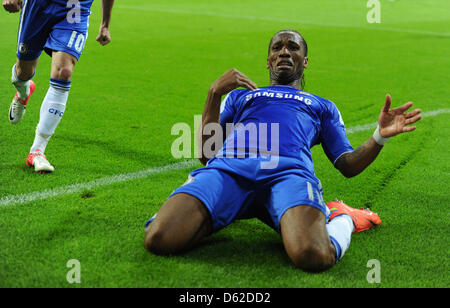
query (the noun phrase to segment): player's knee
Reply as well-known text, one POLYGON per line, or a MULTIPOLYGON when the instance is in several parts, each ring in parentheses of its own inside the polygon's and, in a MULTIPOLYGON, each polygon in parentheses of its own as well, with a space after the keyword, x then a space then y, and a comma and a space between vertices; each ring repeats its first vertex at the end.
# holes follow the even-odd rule
POLYGON ((156 254, 163 254, 164 250, 163 231, 159 228, 157 226, 153 225, 154 226, 150 226, 146 233, 145 244, 146 249, 150 252, 156 254))
POLYGON ((146 249, 153 254, 162 255, 177 253, 178 251, 170 242, 169 238, 166 231, 160 225, 156 223, 152 223, 146 233, 145 244, 146 249))
POLYGON ((71 66, 61 66, 63 67, 58 67, 55 72, 56 76, 53 76, 57 79, 68 81, 71 80, 73 72, 73 67, 71 66))
POLYGON ((314 273, 322 272, 332 267, 335 263, 334 257, 330 251, 319 246, 320 245, 311 244, 300 248, 291 254, 291 258, 295 266, 298 268, 308 272, 316 272, 314 273))

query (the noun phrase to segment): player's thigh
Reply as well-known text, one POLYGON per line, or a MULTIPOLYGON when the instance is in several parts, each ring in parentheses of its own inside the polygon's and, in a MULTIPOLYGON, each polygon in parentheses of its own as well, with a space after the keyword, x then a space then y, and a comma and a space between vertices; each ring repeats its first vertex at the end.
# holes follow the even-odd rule
POLYGON ((270 196, 266 204, 266 208, 270 214, 272 221, 276 228, 280 231, 286 251, 293 262, 297 266, 307 270, 318 270, 330 266, 334 261, 333 247, 326 229, 326 221, 328 213, 326 205, 323 201, 321 184, 319 180, 310 178, 306 178, 298 174, 290 174, 278 177, 270 185, 270 196))
POLYGON ((168 251, 178 250, 196 243, 200 238, 217 231, 229 225, 243 213, 252 201, 253 195, 251 183, 237 175, 231 174, 212 167, 205 167, 192 172, 185 184, 175 190, 154 218, 147 223, 147 241, 155 245, 151 246, 168 251))
POLYGON ((326 228, 326 219, 324 214, 317 209, 308 205, 301 205, 291 208, 285 212, 281 219, 280 230, 284 244, 286 249, 294 253, 298 253, 302 251, 313 247, 318 248, 328 247, 330 240, 326 228))
POLYGON ((254 198, 254 186, 252 182, 238 174, 224 171, 217 165, 201 168, 196 170, 191 173, 187 182, 183 185, 174 191, 173 195, 181 193, 187 194, 195 197, 200 200, 207 209, 211 217, 213 232, 216 232, 230 224, 244 213, 254 198))
POLYGON ((275 178, 271 182, 267 183, 268 196, 265 205, 268 212, 276 229, 280 231, 281 218, 290 208, 302 205, 306 205, 315 208, 324 214, 325 218, 328 214, 328 209, 323 200, 322 188, 319 179, 306 178, 297 174, 287 174, 275 178))
POLYGON ((305 270, 314 271, 321 271, 327 269, 335 264, 335 252, 326 229, 326 218, 323 212, 314 207, 307 205, 301 205, 288 209, 281 218, 280 226, 283 243, 287 254, 296 266, 305 270))
POLYGON ((182 249, 208 235, 212 232, 212 227, 210 215, 207 209, 201 201, 195 197, 181 192, 170 197, 161 208, 153 221, 148 226, 146 231, 147 237, 147 248, 161 251, 168 250, 172 251, 182 249))

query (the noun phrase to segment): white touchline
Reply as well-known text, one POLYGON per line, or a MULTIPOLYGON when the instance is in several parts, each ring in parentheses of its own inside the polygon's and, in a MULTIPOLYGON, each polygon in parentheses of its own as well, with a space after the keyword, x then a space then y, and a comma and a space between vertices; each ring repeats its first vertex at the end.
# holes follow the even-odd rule
POLYGON ((332 23, 302 20, 300 21, 274 17, 243 15, 238 15, 215 12, 201 11, 191 11, 174 9, 156 8, 143 6, 121 5, 116 5, 117 8, 147 11, 166 13, 191 15, 210 16, 228 18, 252 20, 270 21, 297 24, 302 24, 320 26, 331 27, 362 29, 380 31, 395 32, 417 34, 424 35, 437 36, 450 37, 450 32, 438 32, 413 29, 405 29, 389 27, 367 26, 332 23))
MULTIPOLYGON (((196 159, 180 162, 164 166, 150 168, 145 170, 106 177, 84 183, 80 183, 63 186, 56 188, 24 194, 5 196, 0 199, 0 207, 26 203, 38 200, 42 200, 76 193, 100 187, 108 186, 119 183, 127 182, 133 180, 145 178, 153 175, 171 171, 182 170, 190 168, 199 165, 199 161, 196 159)), ((377 124, 376 122, 347 128, 347 134, 352 134, 360 131, 364 131, 376 128, 377 124)), ((446 113, 450 113, 450 108, 446 108, 422 113, 422 117, 431 117, 446 113)))
POLYGON ((17 195, 7 196, 0 199, 0 207, 40 200, 76 193, 100 187, 112 185, 118 183, 144 178, 160 173, 190 168, 198 164, 200 161, 192 159, 192 160, 180 162, 164 166, 151 168, 146 170, 139 171, 131 173, 120 174, 102 178, 85 183, 78 183, 47 190, 17 195))
MULTIPOLYGON (((360 131, 364 131, 377 128, 378 123, 377 122, 351 127, 346 129, 346 133, 349 134, 355 133, 360 131)), ((432 111, 424 112, 422 113, 422 117, 430 117, 435 116, 446 113, 450 113, 450 108, 444 108, 446 109, 441 109, 432 111)))

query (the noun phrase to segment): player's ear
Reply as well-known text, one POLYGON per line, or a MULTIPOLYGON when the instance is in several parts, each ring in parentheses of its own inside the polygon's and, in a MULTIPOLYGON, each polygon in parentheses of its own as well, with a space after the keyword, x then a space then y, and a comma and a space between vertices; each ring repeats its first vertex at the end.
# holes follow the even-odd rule
POLYGON ((308 68, 308 64, 309 60, 308 57, 305 57, 304 61, 303 66, 305 69, 308 68))
POLYGON ((266 68, 269 69, 270 69, 270 61, 268 56, 267 61, 266 68))

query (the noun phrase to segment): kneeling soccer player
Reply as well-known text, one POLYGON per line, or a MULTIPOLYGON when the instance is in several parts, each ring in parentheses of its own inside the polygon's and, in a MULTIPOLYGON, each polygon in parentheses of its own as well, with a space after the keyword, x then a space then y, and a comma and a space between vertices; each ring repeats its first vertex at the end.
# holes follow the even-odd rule
MULTIPOLYGON (((21 11, 18 34, 17 61, 13 67, 11 80, 17 92, 10 106, 9 113, 9 119, 12 124, 16 124, 21 121, 26 111, 26 107, 31 96, 35 90, 36 85, 31 79, 35 73, 41 53, 44 49, 52 58, 50 82, 50 86, 41 106, 40 119, 35 132, 35 138, 26 161, 27 166, 33 167, 36 172, 43 173, 53 172, 54 168, 48 161, 44 154, 48 143, 64 115, 69 94, 73 70, 83 51, 88 34, 90 10, 93 0, 75 0, 71 1, 63 0, 3 0, 3 7, 10 13, 21 11)), ((103 0, 103 20, 97 40, 101 45, 106 45, 111 41, 109 26, 114 0, 103 0)))
POLYGON ((337 201, 325 204, 322 195, 322 187, 315 175, 310 148, 316 144, 321 144, 327 156, 338 170, 346 177, 356 176, 372 163, 389 137, 414 130, 415 126, 407 126, 420 120, 420 109, 406 112, 413 104, 407 103, 397 109, 390 109, 391 98, 388 94, 378 120, 379 126, 372 137, 354 151, 345 133, 345 127, 337 107, 330 101, 300 90, 304 74, 308 64, 307 45, 303 37, 296 31, 284 30, 276 34, 270 42, 267 67, 270 71, 270 86, 261 88, 243 74, 234 69, 227 72, 211 85, 202 118, 202 128, 212 123, 220 123, 224 132, 229 123, 235 124, 233 131, 227 135, 223 146, 211 160, 202 156, 201 161, 206 167, 193 171, 184 185, 176 190, 153 218, 147 223, 145 245, 148 250, 156 254, 171 254, 181 252, 197 243, 204 237, 225 227, 237 219, 256 217, 280 232, 285 249, 295 266, 306 271, 318 272, 328 269, 341 259, 349 246, 352 233, 362 231, 382 223, 378 215, 368 210, 357 210, 337 201), (251 134, 244 146, 240 139, 251 126, 259 128, 257 134, 251 134), (261 132, 270 126, 279 128, 269 134, 261 132), (276 154, 266 155, 269 148, 278 150, 276 154), (221 104, 221 97, 229 93, 226 97, 221 104), (270 142, 264 140, 264 134, 270 142))

